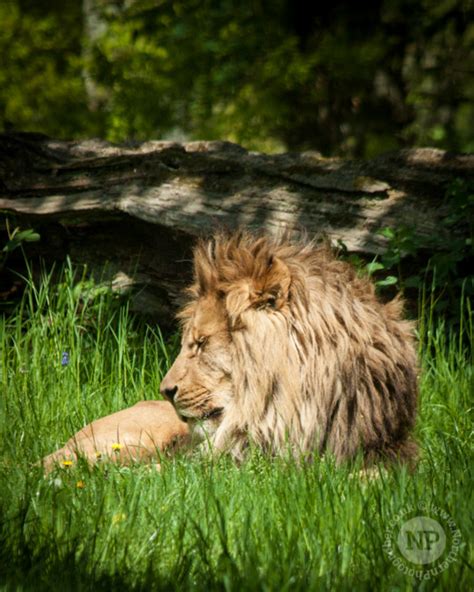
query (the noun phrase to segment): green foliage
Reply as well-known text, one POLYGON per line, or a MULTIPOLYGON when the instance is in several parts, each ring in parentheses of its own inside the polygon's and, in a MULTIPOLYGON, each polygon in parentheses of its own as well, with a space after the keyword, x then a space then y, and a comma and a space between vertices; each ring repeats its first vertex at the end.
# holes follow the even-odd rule
POLYGON ((0 318, 0 550, 0 586, 14 590, 243 590, 357 590, 468 589, 472 581, 472 498, 474 478, 470 444, 473 366, 465 345, 472 346, 473 327, 467 310, 459 339, 449 338, 445 325, 433 325, 427 309, 421 325, 421 399, 418 432, 422 457, 413 476, 400 467, 367 482, 326 460, 300 465, 255 454, 240 467, 226 458, 211 460, 191 456, 163 462, 161 474, 146 466, 89 468, 83 464, 45 476, 34 462, 60 445, 86 422, 144 399, 157 397, 160 381, 170 362, 170 351, 157 329, 138 324, 128 313, 126 304, 67 265, 56 285, 48 273, 39 285, 30 281, 21 305, 13 316, 0 318), (400 572, 382 548, 388 528, 395 524, 400 512, 430 504, 448 513, 462 534, 458 556, 446 569, 422 582, 400 572), (69 364, 61 365, 62 353, 69 352, 69 364))
POLYGON ((57 1, 9 1, 0 3, 0 21, 2 25, 0 32, 0 117, 2 124, 22 130, 40 131, 54 136, 65 137, 94 133, 93 116, 87 109, 86 95, 81 75, 81 22, 80 3, 72 2, 65 7, 64 3, 57 1))
POLYGON ((356 5, 348 0, 337 3, 252 2, 179 0, 92 0, 66 3, 55 0, 10 0, 0 4, 0 105, 4 105, 0 118, 6 127, 42 132, 61 137, 98 135, 114 141, 157 138, 226 139, 236 141, 249 148, 269 151, 315 149, 331 155, 368 156, 405 145, 433 145, 448 149, 469 151, 474 148, 472 133, 474 126, 474 83, 468 65, 473 53, 474 28, 468 17, 468 2, 461 0, 410 2, 406 0, 380 0, 356 5))
POLYGON ((342 249, 343 255, 359 269, 373 278, 380 291, 393 287, 412 298, 419 298, 421 290, 429 289, 429 296, 435 314, 442 314, 455 323, 459 323, 459 302, 464 298, 469 299, 474 296, 474 278, 472 274, 472 267, 474 259, 474 188, 466 181, 457 178, 447 190, 443 206, 446 210, 439 232, 428 237, 419 237, 415 228, 407 226, 389 227, 384 228, 379 232, 387 241, 387 248, 380 256, 367 264, 357 255, 348 255, 347 250, 342 249))
POLYGON ((3 253, 9 253, 20 247, 23 242, 35 242, 40 240, 40 235, 31 229, 21 230, 17 226, 10 234, 8 241, 3 248, 3 253))
POLYGON ((1 252, 0 253, 0 271, 2 271, 4 267, 8 257, 12 252, 21 247, 24 242, 35 242, 40 240, 40 235, 32 229, 21 230, 18 226, 11 231, 7 218, 5 226, 7 233, 8 239, 1 252))

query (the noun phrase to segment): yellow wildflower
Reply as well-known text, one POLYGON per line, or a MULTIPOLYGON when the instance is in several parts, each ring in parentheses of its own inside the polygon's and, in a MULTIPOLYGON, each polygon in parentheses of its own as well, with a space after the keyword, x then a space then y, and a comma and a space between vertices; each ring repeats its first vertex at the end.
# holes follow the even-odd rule
POLYGON ((79 489, 84 489, 85 487, 85 482, 83 480, 79 480, 78 482, 77 480, 76 487, 79 489))
POLYGON ((112 524, 117 524, 122 522, 126 520, 127 516, 125 513, 117 513, 112 516, 112 524))
POLYGON ((118 452, 123 446, 122 444, 118 443, 113 443, 112 445, 112 449, 114 452, 118 452))
POLYGON ((64 460, 63 459, 62 464, 65 468, 68 468, 72 466, 73 465, 73 461, 69 460, 64 460))

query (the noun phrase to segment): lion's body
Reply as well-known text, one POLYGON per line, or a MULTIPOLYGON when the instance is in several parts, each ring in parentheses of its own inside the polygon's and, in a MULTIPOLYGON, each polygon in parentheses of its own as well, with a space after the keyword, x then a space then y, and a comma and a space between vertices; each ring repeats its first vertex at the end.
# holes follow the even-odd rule
POLYGON ((78 456, 85 458, 89 463, 94 463, 100 460, 106 460, 123 464, 139 461, 149 461, 159 458, 160 453, 178 442, 183 443, 188 440, 189 430, 185 423, 181 421, 170 403, 165 401, 142 401, 131 407, 93 421, 78 432, 61 448, 46 457, 41 461, 47 473, 56 465, 67 465, 76 460, 78 456))
POLYGON ((417 449, 409 437, 415 421, 417 398, 417 360, 412 324, 401 318, 402 303, 397 299, 385 305, 379 301, 369 280, 358 277, 350 265, 337 260, 327 249, 308 244, 295 245, 240 234, 232 237, 218 236, 208 243, 199 245, 195 252, 195 282, 190 290, 191 300, 181 314, 183 321, 183 349, 163 382, 162 392, 171 394, 178 412, 189 419, 202 419, 216 450, 227 450, 240 458, 250 441, 273 454, 289 449, 306 454, 332 453, 338 460, 351 459, 360 450, 366 458, 410 459, 417 449))

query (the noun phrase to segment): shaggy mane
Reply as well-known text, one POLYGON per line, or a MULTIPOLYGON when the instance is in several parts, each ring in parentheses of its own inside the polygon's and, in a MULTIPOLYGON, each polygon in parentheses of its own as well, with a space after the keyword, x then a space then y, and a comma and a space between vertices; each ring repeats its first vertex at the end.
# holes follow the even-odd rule
POLYGON ((250 441, 275 454, 290 447, 305 454, 331 453, 339 460, 351 458, 361 450, 366 460, 377 458, 408 460, 415 455, 416 447, 409 437, 415 421, 417 400, 417 360, 412 323, 402 319, 402 301, 398 298, 386 304, 378 301, 371 280, 357 276, 352 266, 337 259, 327 246, 319 247, 311 242, 292 243, 287 239, 277 240, 241 232, 230 236, 218 233, 211 241, 201 241, 194 250, 194 282, 189 291, 190 301, 179 315, 185 327, 191 322, 198 306, 207 296, 223 304, 232 343, 233 359, 232 378, 234 394, 212 439, 215 448, 229 450, 239 458, 250 441))

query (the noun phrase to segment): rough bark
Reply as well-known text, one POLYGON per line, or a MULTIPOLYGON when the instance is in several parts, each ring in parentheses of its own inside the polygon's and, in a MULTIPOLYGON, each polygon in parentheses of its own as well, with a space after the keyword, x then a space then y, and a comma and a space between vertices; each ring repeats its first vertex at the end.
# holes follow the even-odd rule
POLYGON ((316 153, 268 155, 249 152, 236 145, 224 142, 150 142, 117 146, 98 140, 75 142, 56 141, 36 134, 0 134, 0 211, 14 216, 18 225, 36 228, 43 236, 35 251, 48 259, 61 259, 68 253, 73 260, 97 269, 108 261, 108 277, 114 279, 116 286, 141 286, 135 301, 136 307, 168 318, 189 271, 190 246, 196 236, 209 234, 217 227, 250 227, 274 234, 289 229, 292 234, 325 235, 335 241, 342 240, 350 251, 376 255, 385 247, 384 238, 376 233, 380 228, 404 224, 413 228, 420 241, 440 231, 440 222, 446 213, 445 190, 456 177, 474 179, 474 156, 451 154, 432 148, 399 151, 366 161, 350 161, 323 157, 316 153))

